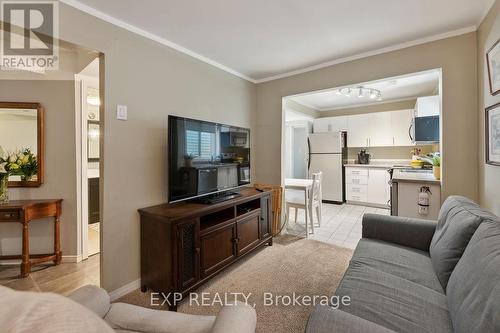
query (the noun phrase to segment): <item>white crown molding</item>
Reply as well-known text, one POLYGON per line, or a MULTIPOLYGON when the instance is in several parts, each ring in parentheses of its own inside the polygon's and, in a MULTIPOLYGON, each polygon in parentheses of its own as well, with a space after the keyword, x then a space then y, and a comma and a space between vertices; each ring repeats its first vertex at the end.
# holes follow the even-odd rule
POLYGON ((125 295, 131 292, 140 288, 140 279, 137 279, 121 287, 110 292, 109 293, 110 298, 112 302, 125 295))
POLYGON ((479 21, 477 22, 476 27, 479 28, 479 27, 482 23, 492 8, 495 2, 495 0, 489 0, 489 4, 486 7, 484 11, 480 17, 479 21))
MULTIPOLYGON (((104 13, 80 2, 76 0, 59 0, 61 2, 107 22, 152 40, 169 47, 229 73, 253 83, 257 84, 271 81, 296 75, 320 69, 334 65, 394 51, 418 45, 461 35, 472 32, 477 30, 477 26, 471 26, 403 43, 383 48, 333 60, 315 65, 260 79, 254 79, 202 55, 159 36, 149 32, 104 13)), ((482 21, 489 11, 495 0, 490 0, 491 3, 481 20, 482 21)))
POLYGON ((256 84, 256 80, 249 77, 215 61, 177 44, 161 37, 111 16, 75 0, 60 0, 60 2, 80 10, 95 17, 112 24, 164 45, 176 50, 215 67, 241 78, 256 84))
POLYGON ((444 33, 407 42, 391 46, 346 57, 333 60, 319 64, 288 72, 256 80, 256 83, 262 83, 292 76, 320 69, 334 65, 373 56, 395 51, 406 48, 435 41, 453 37, 469 33, 477 30, 475 26, 470 26, 468 27, 444 33))

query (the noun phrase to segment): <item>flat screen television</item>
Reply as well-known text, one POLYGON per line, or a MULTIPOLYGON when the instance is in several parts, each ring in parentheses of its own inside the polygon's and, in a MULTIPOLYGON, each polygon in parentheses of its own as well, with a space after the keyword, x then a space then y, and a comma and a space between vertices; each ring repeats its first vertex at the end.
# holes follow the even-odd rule
POLYGON ((168 116, 168 202, 174 202, 197 198, 201 199, 205 198, 220 199, 231 195, 236 196, 231 190, 250 184, 250 129, 175 116, 168 116))

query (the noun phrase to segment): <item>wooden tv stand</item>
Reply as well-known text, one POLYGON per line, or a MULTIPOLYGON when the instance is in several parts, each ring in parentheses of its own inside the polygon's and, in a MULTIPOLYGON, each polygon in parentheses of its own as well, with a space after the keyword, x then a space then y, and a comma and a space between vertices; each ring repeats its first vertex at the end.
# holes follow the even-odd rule
POLYGON ((166 204, 140 209, 141 223, 141 289, 144 293, 148 288, 154 291, 163 293, 172 299, 167 299, 170 310, 177 310, 173 293, 182 293, 183 297, 203 283, 245 255, 266 244, 272 245, 271 227, 272 223, 272 200, 270 191, 261 192, 249 187, 241 190, 241 197, 211 205, 187 202, 183 203, 166 204))

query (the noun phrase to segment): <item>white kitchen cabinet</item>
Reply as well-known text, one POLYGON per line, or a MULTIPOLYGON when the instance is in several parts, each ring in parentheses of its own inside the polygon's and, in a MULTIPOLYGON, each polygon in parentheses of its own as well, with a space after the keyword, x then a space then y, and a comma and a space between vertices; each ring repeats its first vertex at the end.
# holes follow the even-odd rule
POLYGON ((313 133, 335 132, 346 131, 348 130, 347 120, 348 116, 337 116, 339 117, 334 117, 318 118, 314 119, 313 124, 313 133))
POLYGON ((378 112, 376 113, 370 113, 365 115, 369 128, 368 131, 368 147, 386 147, 393 146, 393 137, 391 129, 391 112, 378 112))
POLYGON ((347 121, 348 125, 347 136, 347 147, 369 147, 369 135, 371 124, 370 126, 368 115, 366 114, 362 114, 358 115, 353 115, 348 117, 347 121))
POLYGON ((415 108, 417 116, 420 117, 433 116, 440 115, 440 104, 439 95, 433 95, 435 96, 418 97, 417 100, 415 108))
POLYGON ((390 198, 389 174, 385 168, 356 167, 346 166, 346 200, 349 202, 360 203, 368 205, 372 205, 378 207, 386 207, 390 198))
POLYGON ((390 112, 391 118, 391 130, 394 140, 394 146, 410 146, 414 145, 409 134, 410 127, 413 120, 414 114, 414 109, 408 110, 396 111, 390 112))
POLYGON ((368 185, 367 202, 382 205, 387 205, 389 200, 389 174, 386 169, 380 168, 370 168, 369 171, 368 181, 368 185))

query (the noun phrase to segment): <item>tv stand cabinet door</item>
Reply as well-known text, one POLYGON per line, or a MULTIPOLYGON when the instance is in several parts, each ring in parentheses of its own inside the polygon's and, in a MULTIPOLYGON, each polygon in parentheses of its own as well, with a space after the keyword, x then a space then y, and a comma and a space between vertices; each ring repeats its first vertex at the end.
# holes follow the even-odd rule
POLYGON ((200 261, 199 226, 197 219, 181 222, 176 225, 177 231, 177 246, 178 272, 177 276, 178 280, 178 286, 180 290, 184 290, 199 281, 200 277, 199 265, 200 261))
POLYGON ((261 205, 260 228, 260 235, 261 240, 262 240, 270 236, 271 236, 271 232, 272 226, 271 227, 272 219, 272 206, 271 195, 266 195, 261 198, 261 205))
POLYGON ((236 227, 234 223, 225 226, 201 236, 201 273, 203 278, 215 272, 233 261, 236 256, 235 248, 236 234, 236 227))
POLYGON ((257 210, 256 212, 242 219, 237 221, 237 240, 238 256, 244 254, 248 252, 257 246, 260 242, 260 219, 261 217, 260 210, 257 210))

